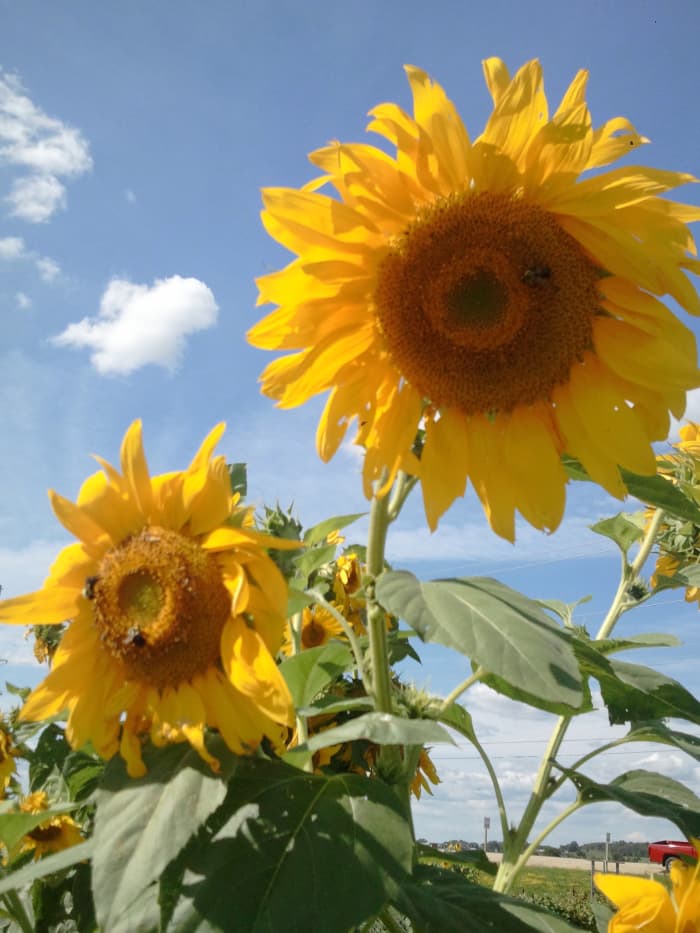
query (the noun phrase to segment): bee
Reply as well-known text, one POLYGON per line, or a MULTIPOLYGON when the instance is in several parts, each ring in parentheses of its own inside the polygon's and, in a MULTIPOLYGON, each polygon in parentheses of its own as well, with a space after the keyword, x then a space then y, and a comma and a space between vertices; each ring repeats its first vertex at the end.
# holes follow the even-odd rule
POLYGON ((95 587, 99 579, 99 576, 91 576, 86 578, 85 583, 83 590, 83 596, 87 599, 92 601, 95 597, 95 587))
POLYGON ((548 266, 534 265, 526 269, 522 277, 522 281, 526 284, 532 287, 537 287, 547 282, 551 276, 551 270, 548 266))
POLYGON ((123 642, 126 647, 135 646, 139 648, 146 646, 146 640, 138 626, 131 626, 128 630, 123 640, 123 642))

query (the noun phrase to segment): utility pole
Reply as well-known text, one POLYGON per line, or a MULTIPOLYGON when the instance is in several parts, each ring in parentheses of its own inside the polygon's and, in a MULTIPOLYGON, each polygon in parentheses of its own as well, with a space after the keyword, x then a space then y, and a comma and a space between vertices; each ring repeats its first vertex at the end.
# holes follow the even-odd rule
POLYGON ((484 844, 483 846, 484 852, 487 852, 487 844, 488 830, 490 827, 490 817, 484 817, 484 844))
POLYGON ((609 853, 609 847, 611 835, 609 831, 606 833, 605 848, 605 861, 604 870, 607 874, 608 869, 609 853))

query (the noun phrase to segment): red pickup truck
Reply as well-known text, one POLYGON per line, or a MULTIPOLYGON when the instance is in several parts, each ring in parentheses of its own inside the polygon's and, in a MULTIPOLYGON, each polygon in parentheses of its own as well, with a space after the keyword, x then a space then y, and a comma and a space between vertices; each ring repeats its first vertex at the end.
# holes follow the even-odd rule
POLYGON ((697 858, 698 854, 693 846, 689 842, 683 841, 664 840, 653 842, 648 844, 648 854, 650 862, 662 864, 668 870, 672 862, 677 859, 682 855, 697 858))

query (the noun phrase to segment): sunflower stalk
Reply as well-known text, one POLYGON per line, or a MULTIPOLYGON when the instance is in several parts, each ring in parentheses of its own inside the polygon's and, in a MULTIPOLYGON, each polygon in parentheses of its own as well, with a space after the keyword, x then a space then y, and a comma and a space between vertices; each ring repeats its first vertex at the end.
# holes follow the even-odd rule
MULTIPOLYGON (((552 771, 573 716, 561 716, 556 723, 543 757, 533 790, 518 828, 513 832, 504 835, 504 850, 503 859, 494 882, 494 890, 505 893, 510 890, 536 847, 535 843, 527 844, 528 838, 544 803, 561 784, 552 778, 552 771)), ((628 587, 639 575, 651 552, 664 516, 664 511, 658 508, 649 522, 634 560, 630 563, 623 553, 620 578, 616 592, 605 618, 594 640, 599 641, 609 637, 622 613, 629 607, 627 593, 628 587)), ((537 846, 562 822, 561 813, 536 837, 537 846)))
MULTIPOLYGON (((301 635, 302 637, 302 623, 303 617, 301 612, 297 612, 292 615, 289 624, 291 635, 292 655, 298 654, 302 648, 301 635)), ((307 718, 303 715, 296 711, 295 717, 296 721, 296 729, 298 744, 303 745, 308 739, 308 725, 307 718)), ((311 757, 303 764, 303 770, 313 774, 313 761, 311 757)))

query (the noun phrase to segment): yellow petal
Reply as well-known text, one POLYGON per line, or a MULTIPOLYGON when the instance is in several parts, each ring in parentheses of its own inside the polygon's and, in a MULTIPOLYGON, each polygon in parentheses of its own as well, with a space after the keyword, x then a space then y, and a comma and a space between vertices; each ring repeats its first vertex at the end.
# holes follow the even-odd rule
POLYGON ((294 720, 293 706, 290 693, 277 665, 258 633, 248 628, 240 617, 227 622, 222 633, 221 645, 222 659, 227 674, 232 685, 251 700, 268 716, 277 722, 284 723, 291 726, 294 720))
POLYGON ((456 498, 464 495, 468 468, 468 451, 465 419, 460 413, 446 410, 438 421, 430 420, 426 426, 425 442, 421 457, 422 465, 422 488, 426 516, 430 530, 434 531, 440 518, 456 498))
POLYGON ((51 586, 32 593, 10 599, 0 601, 0 621, 4 623, 23 625, 32 624, 54 624, 66 621, 75 617, 78 611, 81 590, 74 587, 65 587, 51 586))
POLYGON ((146 521, 150 518, 153 507, 153 499, 149 472, 142 441, 142 426, 140 420, 135 420, 128 429, 123 440, 121 448, 121 465, 123 475, 128 484, 130 493, 146 521))

